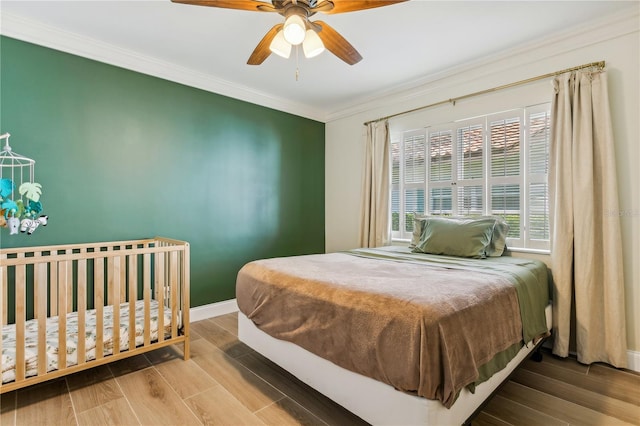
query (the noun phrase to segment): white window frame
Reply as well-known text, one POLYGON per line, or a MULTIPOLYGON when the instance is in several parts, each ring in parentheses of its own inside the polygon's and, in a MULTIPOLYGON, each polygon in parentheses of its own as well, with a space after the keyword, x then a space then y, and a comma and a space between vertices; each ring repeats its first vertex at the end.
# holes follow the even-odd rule
MULTIPOLYGON (((417 129, 403 132, 400 137, 392 138, 391 144, 398 144, 400 153, 400 161, 399 184, 391 183, 390 188, 391 193, 389 199, 392 200, 392 195, 394 190, 398 190, 399 204, 399 227, 398 231, 394 231, 391 225, 392 233, 392 239, 410 239, 412 235, 412 231, 406 231, 406 214, 412 212, 407 212, 405 206, 405 194, 406 190, 415 189, 425 189, 424 176, 421 182, 405 184, 405 171, 404 144, 406 140, 421 136, 425 138, 427 137, 424 129, 417 129)), ((427 161, 425 156, 425 173, 427 168, 427 161)), ((390 220, 392 220, 392 211, 390 215, 390 220)), ((425 192, 425 201, 428 195, 425 192)), ((392 171, 393 166, 389 167, 392 171)), ((426 139, 425 140, 426 147, 426 139)))
POLYGON ((530 187, 531 183, 542 183, 546 184, 547 206, 547 224, 550 220, 550 196, 548 184, 549 164, 549 154, 550 122, 548 130, 549 132, 547 144, 547 167, 546 174, 534 174, 530 172, 530 164, 528 154, 530 146, 529 134, 530 126, 530 117, 535 114, 545 112, 550 116, 550 111, 551 107, 550 103, 545 103, 541 104, 535 105, 526 108, 525 120, 525 124, 524 128, 525 132, 525 149, 522 150, 525 157, 523 161, 525 168, 525 191, 526 197, 525 199, 527 215, 525 225, 526 249, 538 250, 550 252, 550 240, 551 236, 549 234, 549 239, 536 239, 529 237, 530 221, 530 212, 529 203, 532 198, 530 194, 530 187))
MULTIPOLYGON (((431 210, 431 189, 451 187, 451 215, 467 215, 459 210, 459 188, 463 186, 482 186, 482 215, 491 215, 492 210, 491 189, 492 185, 502 185, 515 184, 519 185, 520 209, 520 238, 507 238, 507 246, 516 250, 531 250, 548 252, 550 248, 550 241, 530 238, 529 227, 530 213, 530 183, 548 183, 548 173, 536 175, 530 173, 529 154, 529 122, 531 115, 551 110, 549 102, 530 106, 427 127, 424 129, 405 131, 393 138, 392 143, 399 144, 400 158, 399 184, 391 185, 391 191, 396 190, 399 195, 399 229, 391 232, 394 240, 407 240, 412 238, 412 231, 406 231, 405 222, 406 213, 404 194, 407 189, 416 188, 424 189, 424 211, 428 214, 441 214, 431 210), (496 121, 518 117, 519 121, 520 145, 520 173, 516 176, 491 176, 490 124, 496 121), (483 133, 482 177, 473 179, 458 179, 459 156, 457 136, 459 129, 482 123, 483 133), (431 181, 430 153, 431 135, 442 131, 452 131, 451 173, 451 180, 431 181), (404 184, 404 139, 418 135, 425 135, 425 174, 423 183, 404 184)), ((547 220, 549 213, 549 194, 547 186, 547 220)))
POLYGON ((480 214, 483 214, 486 209, 487 198, 484 189, 487 165, 486 156, 486 131, 483 118, 475 118, 462 120, 449 124, 453 132, 452 163, 452 214, 455 216, 463 216, 470 215, 470 212, 460 211, 460 188, 467 187, 480 186, 483 188, 482 193, 482 205, 480 214), (482 135, 483 153, 481 165, 482 167, 482 176, 478 178, 471 178, 465 179, 460 177, 462 163, 458 138, 460 130, 480 126, 483 128, 482 135))
POLYGON ((518 118, 520 124, 519 128, 520 148, 519 165, 520 163, 520 174, 516 176, 503 176, 493 177, 491 166, 491 153, 489 148, 485 153, 488 168, 486 174, 487 183, 485 186, 488 204, 486 210, 487 214, 491 215, 493 211, 491 192, 492 185, 504 185, 515 184, 519 186, 520 206, 520 229, 519 238, 507 237, 507 247, 527 248, 525 226, 527 218, 527 196, 525 190, 527 170, 525 166, 526 159, 525 154, 525 150, 527 149, 525 125, 526 108, 507 111, 501 113, 491 114, 486 116, 486 138, 485 143, 490 146, 491 128, 491 123, 497 121, 506 120, 512 118, 518 118))
POLYGON ((451 188, 451 211, 452 213, 456 204, 457 196, 455 189, 455 175, 457 168, 455 149, 455 145, 456 131, 449 126, 444 125, 440 126, 431 127, 427 129, 427 142, 426 147, 427 151, 426 156, 429 160, 426 165, 427 173, 425 195, 425 211, 429 214, 442 214, 441 210, 437 212, 432 211, 431 194, 431 189, 442 189, 451 188), (429 148, 431 144, 431 136, 434 134, 439 134, 444 132, 450 133, 452 142, 451 151, 451 174, 450 179, 438 180, 433 180, 431 175, 430 158, 430 152, 429 148))

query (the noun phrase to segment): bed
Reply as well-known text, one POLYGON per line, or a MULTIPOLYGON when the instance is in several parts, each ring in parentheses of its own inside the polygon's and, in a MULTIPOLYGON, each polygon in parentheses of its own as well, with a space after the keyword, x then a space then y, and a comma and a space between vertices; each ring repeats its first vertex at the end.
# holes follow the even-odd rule
POLYGON ((408 247, 361 249, 346 252, 259 260, 246 264, 238 275, 236 293, 239 309, 239 339, 371 424, 461 424, 467 421, 493 392, 549 332, 550 316, 547 267, 541 262, 504 256, 475 259, 412 252, 408 247))
POLYGON ((0 387, 0 393, 6 392, 176 343, 184 344, 184 358, 189 359, 189 245, 185 242, 158 237, 151 239, 97 243, 4 249, 0 250, 0 306, 2 310, 2 338, 0 342, 2 381, 0 387))

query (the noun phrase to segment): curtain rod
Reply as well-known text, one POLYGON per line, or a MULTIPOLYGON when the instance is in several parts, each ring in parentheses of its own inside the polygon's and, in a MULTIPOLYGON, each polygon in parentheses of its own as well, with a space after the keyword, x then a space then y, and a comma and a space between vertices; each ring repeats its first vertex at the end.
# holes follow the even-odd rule
POLYGON ((547 78, 556 76, 568 72, 594 67, 600 70, 605 67, 605 61, 598 61, 546 74, 491 88, 475 92, 454 98, 444 100, 398 113, 365 122, 364 125, 385 120, 403 115, 409 114, 414 112, 448 103, 454 103, 460 100, 501 90, 547 78))

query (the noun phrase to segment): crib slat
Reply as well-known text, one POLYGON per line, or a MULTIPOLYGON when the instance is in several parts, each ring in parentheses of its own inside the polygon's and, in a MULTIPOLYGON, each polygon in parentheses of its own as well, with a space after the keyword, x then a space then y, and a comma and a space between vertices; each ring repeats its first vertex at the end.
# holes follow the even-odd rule
POLYGON ((5 274, 6 267, 3 266, 2 261, 4 257, 0 255, 0 308, 1 312, 0 319, 0 388, 2 384, 1 376, 2 368, 1 362, 2 346, 3 341, 1 332, 2 328, 6 323, 7 310, 6 301, 7 296, 4 291, 8 291, 8 284, 7 277, 5 274))
POLYGON ((58 263, 54 261, 48 263, 50 269, 49 272, 49 284, 48 282, 49 294, 48 298, 49 304, 49 312, 48 316, 52 317, 58 315, 58 305, 57 301, 59 300, 58 289, 58 274, 57 270, 58 266, 58 263))
POLYGON ((178 274, 177 276, 178 268, 178 255, 177 251, 170 252, 170 266, 169 270, 170 274, 170 292, 171 296, 170 299, 172 316, 171 321, 171 337, 174 338, 177 336, 177 319, 178 315, 177 304, 178 295, 177 286, 178 274))
POLYGON ((104 258, 96 258, 94 261, 94 281, 93 285, 94 293, 94 306, 96 322, 96 340, 95 359, 98 360, 104 356, 104 258))
MULTIPOLYGON (((39 310, 39 302, 40 304, 38 293, 36 290, 35 285, 33 288, 32 300, 33 298, 33 319, 37 319, 38 318, 39 310)), ((40 257, 38 252, 33 251, 35 252, 32 252, 32 256, 29 263, 33 266, 36 264, 36 258, 40 257)), ((46 298, 44 302, 45 304, 46 302, 46 298)))
POLYGON ((128 256, 129 262, 129 278, 128 282, 129 288, 129 339, 128 350, 131 351, 135 349, 136 345, 135 343, 136 339, 135 314, 137 295, 137 255, 128 256))
POLYGON ((164 253, 158 253, 155 258, 155 288, 156 298, 158 305, 157 317, 158 341, 160 342, 164 340, 164 326, 165 290, 166 281, 165 278, 166 274, 165 269, 165 257, 164 253))
POLYGON ((15 320, 16 328, 16 381, 25 379, 25 339, 26 291, 25 287, 26 279, 26 265, 17 265, 15 269, 15 278, 16 284, 15 288, 16 308, 15 320))
MULTIPOLYGON (((74 311, 73 306, 73 300, 74 302, 73 295, 73 260, 63 260, 67 266, 66 265, 66 270, 65 279, 67 283, 67 294, 66 298, 67 302, 67 308, 66 312, 69 313, 74 311)), ((73 250, 67 250, 63 253, 68 254, 73 250)))
POLYGON ((0 299, 3 301, 0 303, 0 307, 2 310, 1 325, 5 325, 8 324, 8 289, 9 285, 8 276, 8 267, 4 265, 5 261, 7 257, 4 253, 0 257, 0 281, 1 285, 0 294, 0 299))
POLYGON ((150 327, 148 326, 150 323, 150 302, 151 296, 150 287, 151 267, 150 254, 143 254, 143 288, 144 310, 144 326, 143 330, 144 336, 144 345, 146 346, 150 344, 150 327))
POLYGON ((106 305, 110 305, 113 304, 113 294, 114 278, 112 274, 113 272, 113 256, 106 256, 107 272, 107 291, 105 297, 106 305))
POLYGON ((127 301, 127 297, 126 276, 126 257, 121 255, 121 266, 119 271, 120 289, 120 295, 121 299, 120 299, 119 303, 123 303, 127 301))
POLYGON ((190 357, 190 293, 189 295, 190 287, 190 267, 189 263, 190 259, 190 247, 188 243, 185 243, 182 253, 182 267, 180 299, 181 299, 181 308, 183 333, 185 338, 184 343, 184 348, 183 352, 184 356, 184 360, 188 360, 190 357))
POLYGON ((67 315, 66 315, 68 303, 67 297, 71 279, 71 272, 72 265, 70 261, 59 262, 58 269, 58 292, 59 296, 58 303, 59 307, 58 326, 58 369, 65 368, 67 364, 66 358, 67 352, 66 342, 67 328, 67 315))
POLYGON ((120 283, 121 257, 117 256, 109 259, 108 276, 112 282, 110 298, 112 301, 113 308, 112 335, 112 352, 114 355, 120 353, 120 283))
POLYGON ((47 371, 46 333, 47 307, 47 263, 38 263, 34 265, 34 294, 36 294, 40 302, 38 308, 37 318, 38 330, 38 375, 44 375, 47 371))
POLYGON ((0 298, 1 302, 0 305, 0 309, 2 309, 2 314, 0 317, 1 325, 6 325, 8 322, 8 289, 9 285, 8 276, 8 266, 5 266, 5 260, 7 256, 4 254, 0 254, 0 298))
POLYGON ((85 328, 87 296, 86 294, 87 276, 87 263, 86 259, 79 259, 77 266, 77 319, 78 323, 77 354, 77 364, 80 365, 85 363, 86 357, 86 347, 85 343, 86 339, 86 326, 85 328))
MULTIPOLYGON (((32 298, 33 300, 33 319, 37 319, 39 314, 39 306, 40 302, 38 293, 34 285, 33 290, 32 298)), ((33 263, 30 265, 32 266, 35 264, 33 263)), ((45 298, 45 302, 46 304, 46 300, 45 298)), ((28 301, 27 304, 28 306, 28 301)))

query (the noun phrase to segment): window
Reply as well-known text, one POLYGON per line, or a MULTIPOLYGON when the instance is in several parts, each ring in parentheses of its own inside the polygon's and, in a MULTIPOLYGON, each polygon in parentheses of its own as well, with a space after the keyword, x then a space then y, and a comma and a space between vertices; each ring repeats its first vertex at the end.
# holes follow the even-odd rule
POLYGON ((548 103, 426 128, 422 130, 405 132, 392 140, 391 147, 392 172, 391 183, 392 236, 398 239, 411 239, 414 214, 428 214, 449 216, 460 215, 469 216, 494 215, 502 217, 511 225, 507 243, 512 248, 549 249, 549 198, 547 181, 549 157, 550 107, 548 103))

